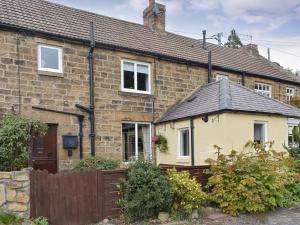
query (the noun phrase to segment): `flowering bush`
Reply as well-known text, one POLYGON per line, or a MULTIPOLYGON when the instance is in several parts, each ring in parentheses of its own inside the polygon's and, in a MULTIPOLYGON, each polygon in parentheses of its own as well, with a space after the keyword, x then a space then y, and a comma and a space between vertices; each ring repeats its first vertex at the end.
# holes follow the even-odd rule
POLYGON ((295 195, 299 194, 299 187, 294 185, 295 181, 291 168, 294 164, 293 158, 285 157, 283 153, 277 153, 274 151, 256 148, 256 151, 249 153, 239 153, 232 151, 230 155, 226 156, 221 154, 217 160, 207 160, 211 167, 212 176, 209 179, 208 186, 213 189, 209 196, 210 200, 218 204, 223 211, 232 215, 236 215, 241 212, 261 212, 278 207, 285 207, 290 205, 295 200, 295 195))
POLYGON ((173 209, 175 211, 181 211, 185 213, 190 214, 194 208, 195 209, 196 209, 200 207, 202 202, 205 201, 206 197, 206 193, 205 193, 201 190, 201 186, 196 180, 194 177, 191 178, 189 173, 186 171, 179 172, 174 168, 172 169, 167 170, 167 177, 172 188, 174 189, 175 195, 174 194, 173 209))

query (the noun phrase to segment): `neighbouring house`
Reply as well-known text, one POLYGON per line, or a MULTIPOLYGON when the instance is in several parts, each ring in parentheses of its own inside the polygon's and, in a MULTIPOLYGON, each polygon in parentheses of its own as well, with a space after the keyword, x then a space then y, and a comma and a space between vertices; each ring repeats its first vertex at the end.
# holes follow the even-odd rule
POLYGON ((217 159, 217 151, 214 147, 215 144, 222 149, 220 153, 229 154, 231 150, 241 151, 249 140, 262 144, 269 142, 274 142, 273 149, 277 151, 286 151, 282 145, 288 144, 288 118, 300 118, 300 110, 292 106, 271 98, 267 97, 255 92, 255 91, 226 79, 218 81, 202 86, 182 101, 174 106, 161 117, 156 123, 156 131, 157 135, 162 135, 167 139, 169 151, 165 153, 157 151, 157 163, 161 164, 204 165, 207 158, 217 159))
POLYGON ((256 44, 245 45, 240 49, 231 49, 209 43, 205 39, 199 40, 179 35, 166 31, 166 7, 151 0, 143 13, 144 24, 138 24, 68 7, 43 0, 0 0, 0 113, 12 112, 38 119, 50 125, 46 136, 34 139, 31 149, 31 163, 34 168, 45 168, 52 172, 69 168, 74 161, 94 155, 125 160, 137 157, 142 154, 155 159, 155 148, 151 141, 151 136, 155 136, 155 128, 154 121, 161 117, 172 105, 189 95, 193 90, 214 80, 229 79, 271 98, 286 102, 295 96, 300 96, 300 78, 290 73, 259 55, 256 44), (90 30, 90 22, 94 24, 95 36, 95 46, 91 45, 90 30), (92 84, 95 91, 90 96, 92 84), (89 75, 92 70, 94 79, 89 75), (92 98, 95 104, 90 104, 92 98))

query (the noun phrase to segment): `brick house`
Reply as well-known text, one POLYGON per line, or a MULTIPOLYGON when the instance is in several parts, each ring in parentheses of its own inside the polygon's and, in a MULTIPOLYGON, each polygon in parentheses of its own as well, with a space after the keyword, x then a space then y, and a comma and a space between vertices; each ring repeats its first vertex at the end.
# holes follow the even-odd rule
POLYGON ((155 133, 153 122, 161 116, 170 107, 201 85, 207 84, 209 80, 226 78, 242 84, 267 96, 283 101, 289 101, 291 97, 300 95, 300 79, 259 55, 256 45, 248 45, 238 49, 230 49, 165 31, 166 7, 153 0, 149 0, 149 6, 143 11, 144 25, 124 21, 40 0, 0 0, 0 109, 2 113, 14 112, 22 115, 39 119, 49 124, 49 133, 43 138, 37 138, 33 143, 32 159, 34 167, 48 166, 52 172, 65 169, 80 158, 79 146, 72 151, 72 157, 63 147, 62 135, 78 135, 79 131, 78 115, 84 115, 83 126, 83 158, 91 155, 90 140, 90 125, 87 113, 81 111, 76 105, 88 106, 90 101, 89 80, 89 61, 87 57, 90 49, 90 21, 94 23, 95 28, 94 73, 95 129, 96 155, 127 160, 141 153, 149 157, 155 156, 151 138, 155 133), (209 52, 211 52, 211 65, 209 59, 209 52))

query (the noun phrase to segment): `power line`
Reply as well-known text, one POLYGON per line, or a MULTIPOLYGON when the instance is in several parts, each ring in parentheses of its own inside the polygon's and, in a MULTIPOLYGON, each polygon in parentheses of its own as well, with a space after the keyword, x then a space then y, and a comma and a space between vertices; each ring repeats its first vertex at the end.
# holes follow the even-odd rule
MULTIPOLYGON (((300 58, 300 55, 297 55, 293 53, 289 52, 279 49, 275 48, 270 48, 273 50, 284 53, 284 54, 288 54, 293 56, 296 57, 300 58)), ((268 46, 260 44, 260 45, 264 47, 269 48, 268 46)))

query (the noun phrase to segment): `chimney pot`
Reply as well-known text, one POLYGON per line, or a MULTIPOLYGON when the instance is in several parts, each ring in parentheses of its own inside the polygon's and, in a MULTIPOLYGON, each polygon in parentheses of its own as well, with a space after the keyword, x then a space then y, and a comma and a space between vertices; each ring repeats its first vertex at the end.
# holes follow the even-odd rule
POLYGON ((166 9, 165 5, 160 4, 155 2, 155 0, 149 0, 149 5, 143 12, 144 25, 155 31, 163 33, 165 32, 165 23, 166 9))
POLYGON ((149 0, 149 6, 155 3, 155 0, 149 0))
POLYGON ((257 56, 259 55, 258 46, 255 44, 254 44, 250 43, 252 44, 243 45, 242 48, 244 51, 252 55, 257 56))

